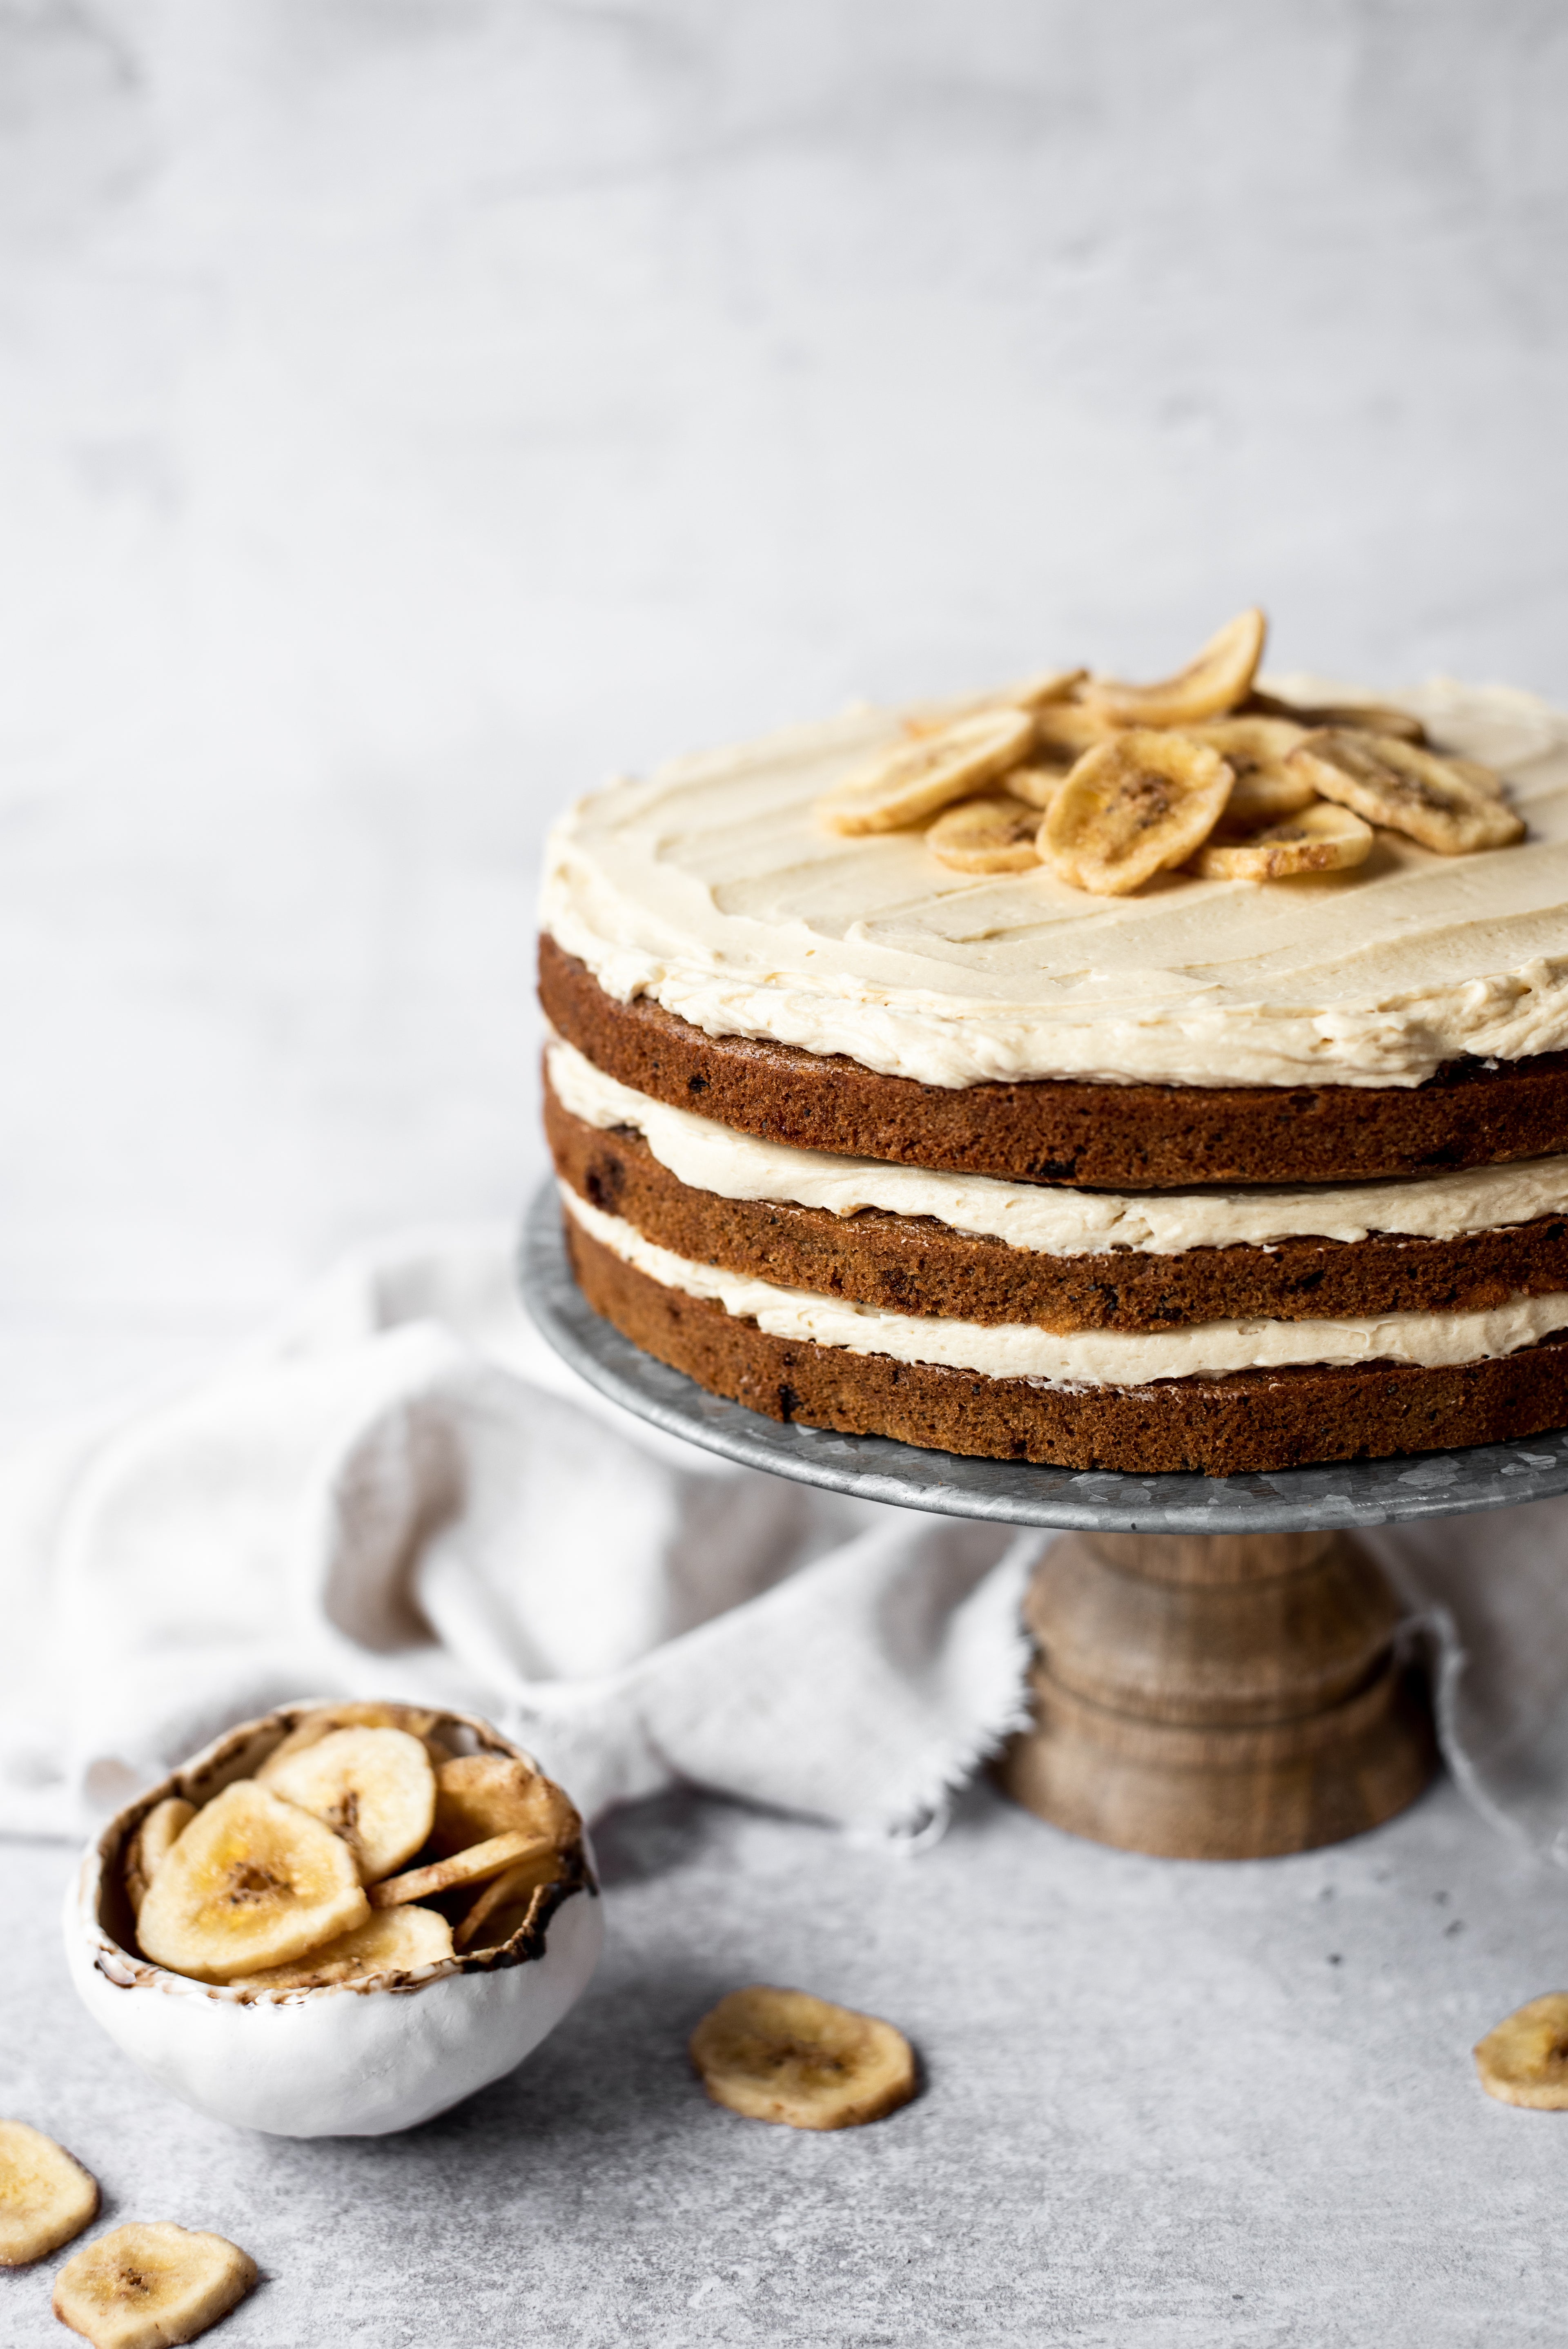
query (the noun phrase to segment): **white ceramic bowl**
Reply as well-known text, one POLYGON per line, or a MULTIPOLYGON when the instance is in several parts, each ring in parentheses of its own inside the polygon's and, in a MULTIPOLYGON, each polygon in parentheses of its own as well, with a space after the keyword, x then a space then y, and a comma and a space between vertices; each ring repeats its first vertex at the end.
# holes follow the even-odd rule
MULTIPOLYGON (((222 2121, 284 2136, 378 2135, 416 2126, 513 2069, 567 2013, 591 1978, 603 1944, 603 1903, 585 1846, 581 1882, 565 1888, 543 1921, 494 1951, 449 1959, 377 1987, 347 1982, 299 1991, 249 1992, 181 1977, 129 1952, 132 1921, 120 1880, 119 1855, 147 1812, 167 1795, 181 1795, 200 1806, 234 1780, 251 1775, 311 1705, 295 1704, 234 1729, 120 1812, 85 1853, 77 1879, 67 1889, 63 1923, 69 1971, 84 2003, 127 2055, 187 2104, 222 2121)), ((471 1715, 442 1714, 438 1733, 459 1751, 521 1754, 491 1726, 471 1715)))

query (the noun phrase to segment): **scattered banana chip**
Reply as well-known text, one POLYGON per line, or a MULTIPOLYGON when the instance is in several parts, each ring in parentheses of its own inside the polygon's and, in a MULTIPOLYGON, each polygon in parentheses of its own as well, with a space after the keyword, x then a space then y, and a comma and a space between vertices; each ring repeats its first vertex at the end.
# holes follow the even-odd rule
POLYGON ((87 2338, 95 2349, 160 2349, 194 2340, 231 2311, 259 2280, 255 2262, 234 2244, 215 2233, 188 2230, 170 2221, 121 2226, 85 2247, 67 2262, 56 2281, 52 2307, 60 2322, 87 2338))
POLYGON ((1373 846, 1373 829, 1346 808, 1320 801, 1297 814, 1242 840, 1210 841, 1192 861, 1191 869, 1200 878, 1256 882, 1286 878, 1295 874, 1347 868, 1362 863, 1373 846))
POLYGON ((533 1837, 546 1837, 563 1849, 581 1836, 582 1820, 564 1793, 542 1775, 506 1754, 487 1754, 458 1758, 438 1770, 435 1820, 430 1837, 433 1849, 443 1857, 501 1834, 518 1831, 533 1837))
POLYGON ((196 1815, 166 1857, 145 1897, 136 1930, 142 1951, 152 1962, 199 1980, 215 1982, 295 1961, 366 1920, 368 1907, 350 1846, 321 1820, 252 1780, 229 1785, 196 1815))
POLYGON ((1233 771, 1217 751, 1181 734, 1134 729, 1101 745, 1079 761, 1047 811, 1039 833, 1040 852, 1061 879, 1093 895, 1128 895, 1160 870, 1183 864, 1209 835, 1226 803, 1233 771))
POLYGON ((914 825, 946 805, 978 790, 1023 759, 1034 737, 1036 719, 1028 710, 1006 707, 980 711, 954 721, 924 738, 903 743, 855 771, 817 802, 817 813, 829 829, 842 834, 878 833, 914 825))
POLYGON ((748 2117, 809 2129, 834 2129, 878 2120, 910 2100, 917 2086, 913 2054, 907 2040, 892 2024, 798 1991, 756 1986, 729 1993, 697 2023, 689 2042, 690 2055, 712 2100, 748 2117))
POLYGON ((942 814, 925 834, 925 845, 942 863, 957 871, 980 874, 1026 870, 1041 862, 1035 843, 1041 819, 1039 808, 1012 797, 982 797, 966 801, 942 814))
POLYGON ((413 1905, 373 1912, 366 1921, 297 1962, 232 1978, 232 1987, 245 1990, 289 1989, 323 1986, 394 1973, 412 1972, 452 1956, 454 1937, 446 1919, 438 1912, 413 1905))
POLYGON ((1129 727, 1178 727, 1201 722, 1232 710, 1248 693, 1264 648, 1267 623, 1262 611, 1250 607, 1217 632, 1186 667, 1169 678, 1143 687, 1106 680, 1093 681, 1087 697, 1090 707, 1109 719, 1129 727))
POLYGON ((428 1899, 448 1891, 497 1876, 519 1862, 548 1853, 553 1857, 555 1847, 551 1839, 515 1830, 471 1846, 437 1862, 369 1886, 367 1897, 372 1909, 382 1909, 428 1899))
POLYGON ((1452 855, 1506 845, 1523 837, 1524 824, 1494 792, 1484 791, 1454 762, 1398 739, 1330 729, 1312 733, 1290 755, 1290 763, 1311 781, 1321 796, 1349 807, 1367 822, 1399 832, 1436 853, 1452 855))
POLYGON ((452 1932, 456 1949, 491 1948, 508 1940, 531 1911, 534 1894, 557 1879, 562 1872, 562 1855, 553 1847, 511 1868, 487 1884, 452 1932))
POLYGON ((0 2119, 0 2268, 19 2267, 47 2255, 79 2233, 95 2217, 100 2201, 98 2182, 75 2158, 54 2140, 25 2123, 0 2119))
POLYGON ((1535 1998, 1503 2020, 1478 2044, 1473 2053, 1481 2085, 1494 2098, 1524 2108, 1568 2111, 1568 1993, 1555 1992, 1535 1998))
POLYGON ((165 1857, 195 1814, 194 1806, 182 1798, 170 1795, 150 1810, 131 1841, 125 1861, 124 1875, 126 1890, 134 1915, 139 1916, 146 1893, 165 1857))
POLYGON ((349 1843, 356 1857, 362 1881, 372 1882, 390 1873, 418 1851, 429 1835, 436 1806, 436 1778, 424 1745, 418 1738, 396 1727, 343 1727, 267 1768, 259 1781, 278 1795, 321 1818, 349 1843))

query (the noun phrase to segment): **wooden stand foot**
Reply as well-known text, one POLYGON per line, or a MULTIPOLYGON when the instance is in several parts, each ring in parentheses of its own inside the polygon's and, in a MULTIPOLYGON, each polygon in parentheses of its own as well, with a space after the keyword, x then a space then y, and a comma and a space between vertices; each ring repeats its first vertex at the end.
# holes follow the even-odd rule
POLYGON ((1169 1857, 1234 1859, 1296 1852, 1357 1834, 1399 1812, 1424 1788, 1437 1764, 1429 1713, 1421 1679, 1393 1653, 1399 1609, 1379 1569, 1342 1534, 1195 1537, 1101 1533, 1069 1537, 1050 1551, 1033 1582, 1025 1610, 1038 1652, 1032 1676, 1035 1723, 1013 1741, 999 1768, 1003 1785, 1022 1804, 1066 1830, 1119 1847, 1169 1857))

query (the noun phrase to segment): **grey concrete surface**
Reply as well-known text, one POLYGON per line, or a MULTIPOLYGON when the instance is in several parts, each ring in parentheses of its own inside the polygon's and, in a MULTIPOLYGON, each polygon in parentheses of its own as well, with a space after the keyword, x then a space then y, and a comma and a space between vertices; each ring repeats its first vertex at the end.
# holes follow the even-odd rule
MULTIPOLYGON (((1107 2349, 1482 2349, 1562 2340, 1560 2218, 1568 2117, 1505 2109, 1478 2089, 1468 2053, 1480 2033, 1525 1997, 1568 1980, 1568 1886, 1530 1870, 1441 1787, 1402 1820, 1355 1844, 1287 1861, 1222 1867, 1157 1863, 1074 1842, 978 1791, 943 1845, 914 1861, 854 1848, 819 1829, 679 1797, 622 1814, 603 1834, 610 1938, 603 1970, 575 2013, 517 2075, 404 2138, 294 2144, 242 2135, 190 2115, 140 2078, 78 2010, 62 1971, 54 1911, 70 1861, 62 1847, 8 1846, 0 1872, 0 2107, 58 2134, 102 2178, 108 2219, 166 2217, 229 2232, 259 2260, 265 2284, 215 2338, 236 2349, 511 2349, 521 2342, 660 2344, 1107 2344, 1107 2349), (691 2023, 725 1990, 758 1978, 801 1985, 892 2017, 917 2043, 925 2081, 919 2101, 882 2125, 820 2137, 747 2122, 707 2105, 682 2052, 691 2023)), ((46 2309, 52 2262, 0 2279, 0 2340, 17 2348, 57 2337, 46 2309)))

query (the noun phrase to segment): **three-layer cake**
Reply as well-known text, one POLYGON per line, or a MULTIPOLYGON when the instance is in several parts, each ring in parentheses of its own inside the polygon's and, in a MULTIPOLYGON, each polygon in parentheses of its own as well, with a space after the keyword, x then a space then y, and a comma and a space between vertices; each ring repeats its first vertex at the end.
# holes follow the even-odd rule
POLYGON ((661 1361, 769 1415, 961 1452, 1088 1467, 1227 1473, 1525 1436, 1568 1421, 1568 725, 1528 696, 1439 685, 1403 698, 1444 762, 1427 795, 1441 812, 1498 792, 1474 761, 1501 773, 1525 837, 1458 854, 1423 845, 1377 778, 1399 773, 1376 712, 1360 733, 1302 682, 1260 696, 1221 706, 1267 710, 1326 793, 1304 823, 1238 831, 1244 763, 1223 734, 1175 753, 1074 677, 944 710, 865 711, 671 767, 585 800, 556 827, 544 893, 540 987, 550 1025, 546 1109, 574 1269, 593 1307, 661 1361), (1022 709, 1043 743, 948 794, 972 839, 1026 841, 975 870, 942 861, 931 807, 881 831, 844 824, 902 758, 995 708, 1022 709), (1106 820, 1139 849, 1152 823, 1189 826, 1151 875, 1098 885, 1082 841, 1106 820), (1113 760, 1096 770, 1079 738, 1095 726, 1123 762, 1143 744, 1137 820, 1113 760), (1362 809, 1350 864, 1295 864, 1341 832, 1340 806, 1362 809), (1264 880, 1215 878, 1214 844, 1239 839, 1264 880), (1037 859, 1020 810, 1045 809, 1037 859), (1206 792, 1202 846, 1184 811, 1206 792))

